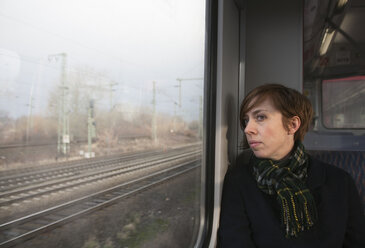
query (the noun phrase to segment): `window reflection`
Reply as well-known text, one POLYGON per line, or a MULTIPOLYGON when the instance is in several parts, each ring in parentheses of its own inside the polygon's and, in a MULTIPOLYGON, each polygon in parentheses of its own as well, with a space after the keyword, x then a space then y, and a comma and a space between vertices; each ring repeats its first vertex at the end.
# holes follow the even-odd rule
POLYGON ((365 128, 365 76, 357 76, 353 77, 329 80, 324 80, 322 86, 322 101, 324 125, 328 128, 365 128))

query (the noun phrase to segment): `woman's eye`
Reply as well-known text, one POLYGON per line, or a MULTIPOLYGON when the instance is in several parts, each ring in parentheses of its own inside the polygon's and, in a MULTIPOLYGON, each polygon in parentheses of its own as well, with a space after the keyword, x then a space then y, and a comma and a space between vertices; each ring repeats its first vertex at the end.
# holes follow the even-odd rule
POLYGON ((247 126, 249 120, 248 119, 244 119, 243 121, 245 126, 247 126))
POLYGON ((266 119, 266 116, 264 115, 257 115, 256 118, 257 121, 262 121, 266 119))

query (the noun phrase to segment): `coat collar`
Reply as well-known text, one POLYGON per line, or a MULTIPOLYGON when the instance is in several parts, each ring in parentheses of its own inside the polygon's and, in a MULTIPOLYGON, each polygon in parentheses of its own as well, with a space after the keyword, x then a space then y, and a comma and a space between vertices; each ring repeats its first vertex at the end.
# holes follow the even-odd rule
POLYGON ((308 173, 307 184, 310 189, 315 189, 323 185, 324 185, 326 177, 325 165, 324 167, 319 160, 312 158, 314 157, 309 156, 309 164, 308 173))

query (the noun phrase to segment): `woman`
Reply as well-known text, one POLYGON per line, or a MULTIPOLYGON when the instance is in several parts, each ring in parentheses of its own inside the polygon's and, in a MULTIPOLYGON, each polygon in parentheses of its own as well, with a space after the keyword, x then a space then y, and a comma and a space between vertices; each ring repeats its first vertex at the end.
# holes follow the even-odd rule
POLYGON ((220 226, 218 232, 218 247, 224 248, 243 247, 251 247, 264 248, 268 247, 315 248, 365 247, 365 221, 362 204, 355 185, 350 175, 340 169, 311 158, 305 151, 301 142, 311 122, 313 111, 309 100, 297 91, 277 84, 269 84, 257 88, 250 92, 242 103, 240 111, 240 122, 250 149, 246 150, 238 157, 236 165, 228 170, 225 178, 222 197, 220 226))

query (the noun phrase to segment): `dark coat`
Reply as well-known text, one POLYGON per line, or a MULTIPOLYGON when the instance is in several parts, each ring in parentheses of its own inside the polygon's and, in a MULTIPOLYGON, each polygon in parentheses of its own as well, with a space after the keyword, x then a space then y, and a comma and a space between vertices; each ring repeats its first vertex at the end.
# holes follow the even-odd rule
POLYGON ((258 188, 252 172, 252 167, 248 162, 252 152, 244 152, 238 157, 236 165, 228 170, 224 182, 221 209, 220 225, 218 232, 218 248, 249 248, 253 247, 262 248, 340 248, 344 247, 355 248, 365 248, 365 219, 362 204, 357 190, 353 180, 348 173, 338 168, 321 162, 310 157, 308 171, 307 184, 315 199, 319 218, 315 226, 308 230, 301 232, 297 238, 287 239, 281 221, 281 211, 275 195, 269 195, 264 193, 258 188))

